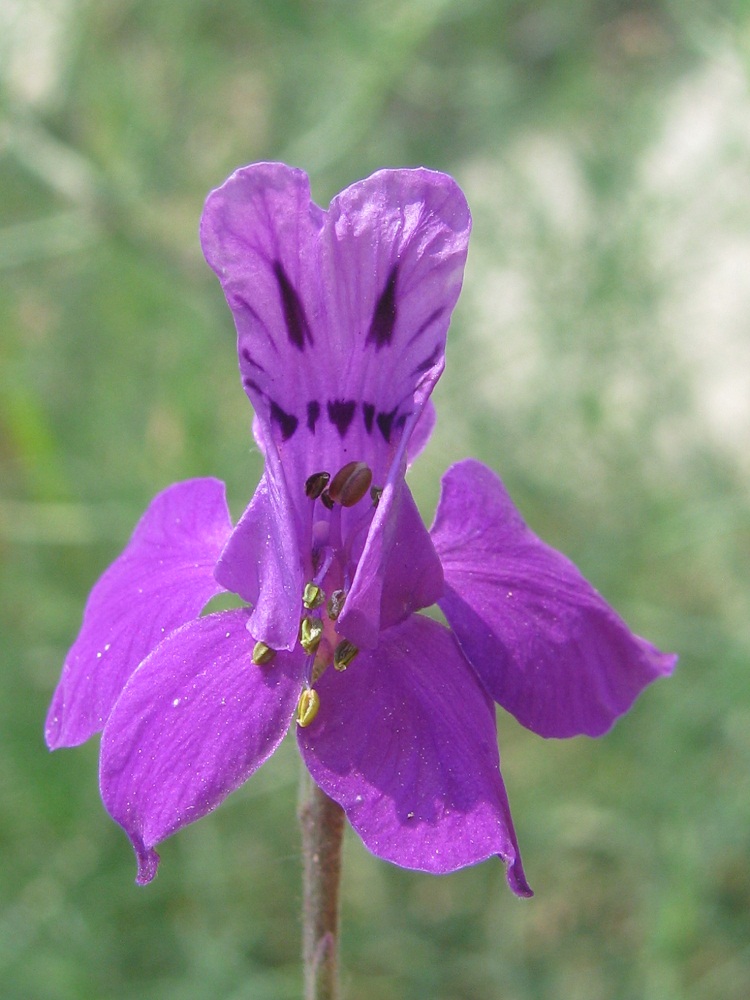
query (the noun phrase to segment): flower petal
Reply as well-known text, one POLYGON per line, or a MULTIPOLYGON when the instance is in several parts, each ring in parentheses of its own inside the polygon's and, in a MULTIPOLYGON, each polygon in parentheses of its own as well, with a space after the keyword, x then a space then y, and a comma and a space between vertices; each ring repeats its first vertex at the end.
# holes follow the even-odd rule
MULTIPOLYGON (((470 227, 469 211, 459 187, 446 175, 422 169, 381 171, 345 190, 334 199, 327 214, 310 201, 309 183, 305 173, 279 164, 259 163, 238 170, 208 198, 200 229, 205 257, 219 277, 235 319, 243 384, 266 430, 264 437, 276 447, 300 483, 324 466, 332 474, 349 461, 365 461, 373 470, 376 481, 383 482, 410 414, 422 407, 443 367, 446 330, 460 289, 470 227)), ((298 507, 304 502, 288 474, 292 502, 298 507)))
POLYGON ((223 589, 213 577, 213 568, 232 528, 223 483, 213 479, 196 479, 173 485, 153 499, 125 549, 94 586, 85 609, 81 630, 67 657, 47 718, 46 737, 49 748, 78 745, 101 729, 130 674, 167 633, 198 615, 208 600, 223 589))
POLYGON ((344 673, 328 670, 316 685, 321 705, 313 724, 297 731, 300 748, 312 776, 319 786, 344 808, 351 823, 367 847, 379 857, 408 868, 443 874, 499 854, 507 865, 509 886, 520 895, 531 895, 524 876, 499 765, 494 710, 446 627, 417 614, 384 634, 376 651, 360 653, 344 673))
POLYGON ((544 543, 528 529, 497 476, 478 461, 468 460, 451 467, 445 474, 432 537, 443 564, 447 592, 439 603, 463 650, 492 697, 517 718, 520 723, 543 736, 565 737, 583 733, 596 737, 609 729, 618 716, 627 711, 646 684, 672 671, 677 657, 662 653, 629 630, 624 622, 564 556, 544 543))
POLYGON ((299 629, 300 606, 303 582, 299 547, 290 511, 278 489, 279 478, 263 475, 251 502, 229 538, 216 567, 216 578, 226 589, 238 594, 254 607, 249 627, 254 636, 274 649, 293 649, 299 629))
POLYGON ((434 604, 443 593, 443 576, 440 561, 405 480, 400 475, 387 484, 370 527, 366 544, 340 618, 338 631, 360 648, 371 648, 376 645, 380 631, 405 619, 413 612, 434 604))
POLYGON ((158 857, 153 846, 182 827, 213 810, 269 758, 283 738, 295 710, 301 684, 303 659, 300 655, 279 653, 269 665, 259 667, 251 662, 253 642, 247 630, 248 610, 244 609, 209 615, 190 622, 169 636, 135 671, 108 719, 102 736, 100 782, 105 807, 131 838, 139 863, 138 883, 144 884, 155 876, 158 857))

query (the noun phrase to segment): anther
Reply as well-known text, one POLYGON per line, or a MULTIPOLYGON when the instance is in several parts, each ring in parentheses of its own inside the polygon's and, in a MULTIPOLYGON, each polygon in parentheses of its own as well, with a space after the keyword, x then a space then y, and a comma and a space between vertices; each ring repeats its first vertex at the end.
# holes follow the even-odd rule
POLYGON ((335 669, 339 671, 344 671, 357 655, 359 651, 357 647, 349 641, 344 638, 337 646, 334 652, 334 657, 333 664, 335 669))
POLYGON ((311 610, 321 606, 325 600, 325 594, 321 587, 311 581, 306 584, 303 591, 303 604, 306 609, 311 610))
POLYGON ((313 688, 305 688, 302 692, 298 701, 296 722, 302 728, 309 726, 315 718, 319 710, 320 702, 318 693, 313 688))
POLYGON ((346 591, 339 589, 333 591, 328 601, 326 610, 329 618, 332 620, 337 620, 342 610, 346 596, 346 591))
POLYGON ((324 471, 315 473, 308 477, 305 484, 305 492, 308 498, 312 499, 316 499, 321 496, 327 485, 330 479, 330 474, 324 471))
POLYGON ((332 510, 334 506, 334 501, 327 492, 324 492, 320 498, 323 504, 328 510, 332 510))
POLYGON ((252 658, 253 665, 266 665, 272 662, 276 654, 274 650, 261 641, 257 641, 253 649, 252 658))
POLYGON ((373 502, 374 506, 377 507, 382 496, 383 491, 383 487, 372 486, 370 490, 370 496, 373 502))
POLYGON ((346 507, 353 506, 366 495, 372 482, 372 470, 363 462, 350 462, 340 469, 331 482, 326 492, 330 499, 346 507))
POLYGON ((306 653, 311 654, 315 652, 319 644, 323 634, 323 623, 321 619, 313 616, 304 616, 301 621, 300 626, 299 641, 306 653))

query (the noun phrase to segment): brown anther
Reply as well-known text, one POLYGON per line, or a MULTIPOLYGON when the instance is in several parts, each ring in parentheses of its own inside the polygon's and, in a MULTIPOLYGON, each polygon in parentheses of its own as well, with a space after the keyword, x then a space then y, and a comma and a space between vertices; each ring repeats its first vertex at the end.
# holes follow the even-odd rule
POLYGON ((255 643, 252 654, 252 662, 256 665, 266 665, 272 662, 276 654, 274 650, 261 641, 255 643))
POLYGON ((332 501, 340 503, 344 508, 353 506, 366 495, 372 482, 372 470, 363 462, 350 462, 340 469, 331 482, 326 492, 332 501))
POLYGON ((332 510, 334 506, 334 500, 330 496, 328 492, 324 492, 320 498, 322 503, 328 510, 332 510))
POLYGON ((370 496, 373 502, 373 505, 377 507, 382 496, 383 492, 383 487, 372 486, 370 490, 370 496))
POLYGON ((315 473, 308 477, 305 484, 305 492, 307 497, 314 500, 321 496, 327 485, 330 479, 330 474, 324 471, 315 473))
POLYGON ((333 664, 335 669, 339 671, 344 671, 357 655, 359 651, 355 645, 349 641, 344 639, 337 646, 334 652, 334 657, 333 664))
POLYGON ((346 592, 340 588, 332 592, 327 604, 327 613, 329 618, 333 620, 337 620, 342 610, 346 596, 346 592))

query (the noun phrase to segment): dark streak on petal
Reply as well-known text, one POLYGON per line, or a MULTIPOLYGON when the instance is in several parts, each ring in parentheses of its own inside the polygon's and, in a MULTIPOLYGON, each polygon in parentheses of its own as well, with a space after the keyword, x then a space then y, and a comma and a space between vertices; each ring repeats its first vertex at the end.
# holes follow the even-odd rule
POLYGON ((442 344, 437 344, 429 356, 417 365, 413 370, 412 375, 421 374, 432 368, 440 357, 443 351, 443 347, 442 344))
POLYGON ((319 418, 321 410, 319 402, 316 400, 310 400, 307 405, 307 427, 310 432, 314 434, 316 423, 319 418))
POLYGON ((241 356, 248 364, 262 372, 265 372, 265 370, 261 364, 252 357, 249 351, 246 347, 243 347, 241 351, 241 356))
POLYGON ((367 344, 374 343, 377 350, 390 345, 392 339, 397 316, 396 293, 396 284, 399 265, 395 264, 391 270, 383 290, 375 306, 370 326, 366 340, 367 344))
POLYGON ((242 379, 244 388, 247 390, 256 392, 261 395, 263 394, 261 387, 252 378, 246 377, 242 379))
POLYGON ((369 435, 372 431, 375 413, 375 408, 374 404, 365 402, 363 405, 363 414, 365 426, 367 432, 369 435))
POLYGON ((347 431, 354 416, 356 405, 356 400, 332 400, 327 402, 328 417, 336 427, 342 439, 347 431))
POLYGON ((280 261, 274 261, 273 270, 277 281, 289 339, 291 343, 301 351, 305 350, 305 342, 312 345, 313 339, 303 306, 280 261))
POLYGON ((395 425, 395 429, 399 432, 403 430, 409 415, 408 413, 401 413, 396 420, 395 425))
POLYGON ((410 338, 408 342, 407 347, 411 346, 444 312, 444 307, 439 307, 431 313, 410 338))
POLYGON ((277 423, 281 431, 283 442, 292 437, 296 430, 298 425, 298 417, 287 413, 272 400, 270 412, 271 420, 277 423))
POLYGON ((391 411, 378 413, 376 420, 378 428, 379 428, 386 442, 390 442, 393 422, 397 412, 397 408, 391 411))

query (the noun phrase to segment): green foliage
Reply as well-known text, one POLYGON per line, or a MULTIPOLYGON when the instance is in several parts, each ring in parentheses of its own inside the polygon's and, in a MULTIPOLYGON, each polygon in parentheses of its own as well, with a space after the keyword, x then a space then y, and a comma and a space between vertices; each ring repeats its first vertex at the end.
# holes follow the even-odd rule
POLYGON ((476 220, 465 290, 454 320, 435 439, 414 472, 413 487, 428 519, 446 462, 474 453, 501 473, 533 527, 574 559, 639 632, 682 656, 676 677, 647 691, 631 714, 602 741, 543 742, 503 716, 499 721, 505 774, 535 900, 515 901, 497 863, 438 879, 395 869, 370 857, 352 835, 345 860, 343 965, 348 996, 489 1000, 635 1000, 743 1000, 750 992, 750 615, 747 400, 750 228, 747 50, 750 24, 744 5, 615 0, 406 0, 278 2, 32 0, 0 8, 0 620, 4 668, 0 677, 0 977, 7 1000, 291 999, 300 993, 298 916, 300 859, 295 820, 296 756, 291 743, 219 811, 165 843, 159 880, 138 890, 130 848, 97 799, 95 745, 48 756, 41 735, 45 710, 92 582, 119 550, 152 494, 172 480, 210 474, 226 479, 237 516, 261 470, 237 373, 231 319, 197 244, 197 224, 204 195, 241 162, 282 158, 308 169, 322 205, 337 189, 381 166, 423 163, 453 173, 465 189, 476 220))

